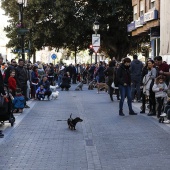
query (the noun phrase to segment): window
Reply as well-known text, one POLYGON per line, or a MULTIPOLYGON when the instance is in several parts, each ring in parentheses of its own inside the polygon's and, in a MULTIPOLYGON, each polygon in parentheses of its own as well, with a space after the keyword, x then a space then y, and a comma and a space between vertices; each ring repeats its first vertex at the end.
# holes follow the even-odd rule
POLYGON ((150 5, 150 9, 151 9, 155 7, 155 0, 151 0, 150 5))
POLYGON ((134 21, 137 20, 137 6, 136 4, 133 8, 133 19, 134 21))
POLYGON ((140 16, 144 15, 144 0, 141 0, 140 3, 140 16))

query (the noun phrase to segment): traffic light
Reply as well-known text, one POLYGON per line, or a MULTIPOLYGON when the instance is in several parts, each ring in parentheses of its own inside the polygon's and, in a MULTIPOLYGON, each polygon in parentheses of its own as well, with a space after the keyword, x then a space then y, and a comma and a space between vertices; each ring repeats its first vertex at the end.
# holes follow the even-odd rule
POLYGON ((94 49, 93 51, 93 46, 91 45, 90 44, 89 53, 90 56, 93 55, 94 49))
POLYGON ((90 49, 93 48, 93 45, 90 45, 89 47, 90 49))

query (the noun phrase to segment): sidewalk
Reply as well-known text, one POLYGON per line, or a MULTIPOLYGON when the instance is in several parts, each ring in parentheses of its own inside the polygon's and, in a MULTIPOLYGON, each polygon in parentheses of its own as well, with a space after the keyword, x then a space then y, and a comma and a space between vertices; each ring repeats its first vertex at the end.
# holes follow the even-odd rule
MULTIPOLYGON (((170 139, 170 127, 164 124, 159 124, 157 119, 139 114, 137 116, 132 116, 128 115, 127 104, 124 108, 124 112, 126 116, 122 117, 118 115, 118 105, 119 103, 114 96, 115 101, 111 102, 108 94, 104 92, 97 94, 97 90, 87 90, 87 85, 84 84, 83 91, 75 91, 75 85, 72 85, 70 91, 60 91, 59 97, 57 100, 47 101, 33 101, 30 103, 31 107, 30 109, 25 109, 23 114, 17 117, 16 123, 14 127, 9 127, 4 130, 5 138, 0 140, 0 170, 85 170, 169 170, 170 164, 170 151, 169 147, 170 139), (66 120, 72 114, 73 119, 78 116, 82 118, 83 122, 77 124, 75 132, 68 129, 66 121, 56 121, 59 120, 66 120)), ((139 113, 139 103, 133 103, 134 109, 139 113)))

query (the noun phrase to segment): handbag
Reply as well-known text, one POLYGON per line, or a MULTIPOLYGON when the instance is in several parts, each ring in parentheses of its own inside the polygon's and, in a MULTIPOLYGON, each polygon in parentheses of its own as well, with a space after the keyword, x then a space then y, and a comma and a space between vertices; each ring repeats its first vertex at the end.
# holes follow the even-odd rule
POLYGON ((115 88, 115 84, 116 83, 112 82, 111 87, 114 88, 115 88))

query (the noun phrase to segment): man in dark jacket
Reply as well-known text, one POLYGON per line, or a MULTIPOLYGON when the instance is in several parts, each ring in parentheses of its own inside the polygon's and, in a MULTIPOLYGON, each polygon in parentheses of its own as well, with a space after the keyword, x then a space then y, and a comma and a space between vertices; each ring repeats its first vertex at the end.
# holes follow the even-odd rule
MULTIPOLYGON (((5 72, 5 76, 4 83, 7 84, 8 84, 8 79, 10 76, 10 72, 11 70, 15 70, 16 72, 17 63, 15 59, 13 59, 12 58, 11 63, 8 67, 5 72)), ((16 78, 17 74, 15 74, 15 79, 18 79, 16 78)))
POLYGON ((119 87, 121 98, 119 104, 119 114, 120 116, 124 116, 123 109, 123 105, 125 97, 127 97, 127 101, 129 109, 129 115, 136 115, 138 114, 134 112, 132 108, 131 93, 131 82, 130 69, 129 71, 131 60, 129 58, 125 58, 123 61, 123 62, 120 66, 117 71, 117 76, 119 87))
POLYGON ((140 102, 141 98, 141 92, 140 87, 141 83, 142 73, 143 66, 142 62, 138 60, 138 56, 136 55, 133 56, 133 61, 132 61, 130 66, 131 78, 131 89, 132 101, 134 101, 135 95, 135 90, 137 93, 137 101, 140 102))
MULTIPOLYGON (((4 99, 6 96, 4 89, 3 77, 0 69, 0 95, 3 95, 4 99)), ((4 57, 0 56, 0 68, 3 62, 3 58, 4 57)), ((3 135, 1 129, 0 132, 0 138, 3 138, 4 137, 4 133, 3 135)))
POLYGON ((99 83, 104 82, 105 82, 105 77, 104 73, 105 67, 104 69, 103 63, 104 62, 100 61, 98 70, 97 71, 96 75, 100 76, 99 77, 99 83))
MULTIPOLYGON (((28 71, 24 66, 24 61, 23 59, 19 59, 19 64, 16 69, 17 73, 17 87, 20 88, 21 88, 23 96, 25 97, 25 102, 27 99, 27 82, 29 79, 28 75, 28 71)), ((29 108, 29 106, 25 104, 25 108, 29 108)))

